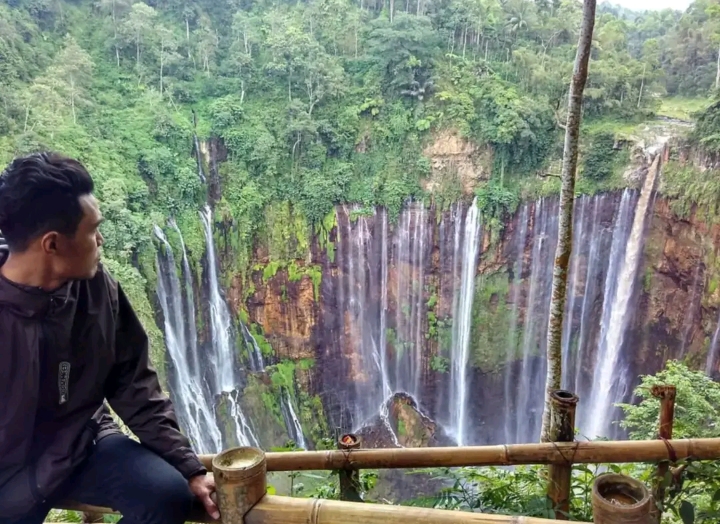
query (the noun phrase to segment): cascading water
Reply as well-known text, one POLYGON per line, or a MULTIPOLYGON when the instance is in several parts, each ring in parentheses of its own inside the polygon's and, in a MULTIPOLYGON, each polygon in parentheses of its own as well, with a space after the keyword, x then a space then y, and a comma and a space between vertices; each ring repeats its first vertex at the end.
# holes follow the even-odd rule
POLYGON ((708 376, 713 376, 717 372, 718 368, 718 346, 720 342, 720 316, 719 316, 714 334, 711 342, 706 361, 706 367, 705 371, 708 376))
POLYGON ((693 278, 691 295, 685 318, 683 324, 683 335, 680 356, 684 357, 686 353, 688 346, 692 341, 692 329, 695 318, 701 306, 702 293, 704 289, 704 268, 703 264, 698 264, 695 270, 693 278))
POLYGON ((408 205, 400 217, 400 222, 393 241, 395 249, 394 266, 396 274, 395 300, 398 305, 395 311, 395 382, 396 390, 403 391, 418 399, 420 395, 420 382, 425 334, 424 318, 426 309, 424 301, 425 291, 425 272, 427 264, 428 249, 430 245, 427 210, 423 203, 408 205))
POLYGON ((262 351, 257 341, 245 324, 243 322, 239 322, 240 329, 242 333, 243 339, 248 350, 250 366, 251 371, 256 372, 263 372, 265 369, 265 363, 263 358, 262 351))
MULTIPOLYGON (((512 268, 512 288, 510 330, 505 363, 504 390, 505 413, 514 413, 512 403, 513 393, 516 389, 512 381, 512 376, 510 372, 512 362, 518 358, 518 345, 520 340, 517 334, 518 320, 518 310, 520 298, 524 256, 528 224, 528 205, 524 204, 517 222, 517 232, 514 237, 513 248, 513 255, 515 259, 512 268)), ((514 419, 509 416, 504 419, 504 442, 513 442, 515 437, 514 419)))
POLYGON ((453 316, 453 332, 450 367, 450 389, 451 430, 459 447, 465 445, 467 420, 466 412, 468 395, 468 367, 473 298, 475 290, 475 281, 480 235, 480 222, 476 199, 475 198, 467 212, 464 229, 463 248, 460 289, 456 306, 453 316))
POLYGON ((544 374, 546 337, 545 333, 549 312, 549 299, 551 290, 552 268, 552 260, 557 238, 558 205, 557 200, 539 200, 535 205, 532 228, 533 239, 528 299, 525 304, 525 314, 522 339, 522 360, 520 368, 521 382, 516 387, 514 442, 534 441, 539 433, 539 420, 542 409, 543 396, 537 393, 542 389, 541 378, 544 374))
POLYGON ((236 438, 241 446, 257 445, 257 440, 244 415, 237 398, 235 374, 235 359, 231 318, 227 305, 221 295, 217 274, 214 240, 212 230, 212 210, 207 204, 200 214, 203 223, 205 235, 208 276, 208 282, 210 293, 210 311, 212 350, 210 357, 213 367, 214 389, 216 393, 226 392, 231 406, 230 414, 235 423, 236 438))
MULTIPOLYGON (((511 272, 508 277, 510 286, 506 307, 510 318, 503 378, 504 408, 496 424, 489 420, 486 425, 497 426, 498 430, 489 430, 483 441, 516 443, 536 441, 539 431, 544 388, 545 362, 545 337, 552 281, 553 254, 557 243, 557 197, 549 197, 521 206, 507 241, 511 272)), ((579 426, 583 432, 597 412, 591 401, 593 387, 592 375, 598 364, 596 347, 600 334, 601 318, 610 314, 614 295, 613 284, 617 282, 624 251, 620 248, 628 243, 637 196, 635 191, 627 190, 621 194, 602 194, 591 197, 579 197, 575 205, 574 234, 573 248, 569 265, 568 294, 565 316, 565 335, 562 342, 563 360, 563 387, 577 393, 581 400, 578 408, 579 426)), ((617 373, 628 374, 620 365, 617 373)))
POLYGON ((428 279, 428 270, 432 263, 432 250, 435 240, 435 221, 430 210, 420 203, 409 203, 401 213, 391 233, 386 210, 380 209, 369 212, 357 206, 338 206, 337 211, 337 289, 332 293, 338 300, 330 313, 335 320, 338 311, 340 324, 331 329, 338 334, 338 343, 347 357, 348 372, 354 387, 352 394, 343 401, 352 407, 352 428, 356 430, 379 415, 395 446, 400 445, 389 419, 390 406, 396 393, 408 394, 415 402, 419 414, 433 409, 440 398, 424 397, 430 365, 425 353, 429 338, 428 311, 434 307, 438 290, 455 298, 444 304, 443 320, 452 326, 452 340, 444 351, 450 377, 446 391, 439 393, 445 406, 442 410, 443 421, 461 443, 467 435, 465 411, 468 403, 471 315, 480 238, 479 211, 474 201, 471 206, 454 204, 450 215, 439 221, 440 236, 456 238, 454 250, 442 264, 453 268, 451 274, 442 276, 439 290, 428 279))
POLYGON ((602 330, 604 336, 601 340, 593 381, 594 386, 591 398, 592 414, 587 429, 589 438, 607 434, 609 429, 611 410, 614 403, 627 392, 626 374, 620 368, 620 358, 625 331, 629 322, 631 299, 634 290, 643 247, 646 216, 654 190, 656 177, 659 171, 660 158, 658 155, 647 173, 635 211, 631 232, 627 243, 621 268, 617 279, 616 290, 611 303, 609 318, 603 315, 602 330))
POLYGON ((203 171, 202 160, 202 152, 200 147, 200 143, 197 135, 194 135, 194 139, 195 155, 197 163, 198 169, 198 175, 202 183, 206 183, 206 179, 205 175, 203 171))
POLYGON ((155 225, 154 232, 163 245, 163 249, 158 252, 156 259, 158 275, 158 296, 164 317, 164 329, 168 351, 172 365, 170 385, 173 398, 178 411, 179 419, 194 447, 200 453, 218 452, 222 447, 222 436, 216 422, 213 406, 212 397, 203 385, 203 380, 199 370, 196 341, 186 336, 186 326, 191 323, 194 327, 194 300, 191 287, 189 293, 186 286, 185 302, 187 306, 183 308, 183 298, 172 249, 161 229, 155 225), (193 319, 190 323, 185 319, 193 319))
POLYGON ((302 426, 296 414, 291 397, 288 391, 284 389, 282 394, 280 403, 283 416, 290 437, 295 443, 298 448, 307 449, 307 444, 303 434, 302 426))

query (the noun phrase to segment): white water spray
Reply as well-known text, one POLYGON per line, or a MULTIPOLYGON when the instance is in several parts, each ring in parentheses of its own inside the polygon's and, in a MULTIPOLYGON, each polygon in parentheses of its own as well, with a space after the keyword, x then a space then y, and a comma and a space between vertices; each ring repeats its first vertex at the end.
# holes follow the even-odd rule
POLYGON ((456 310, 454 315, 450 378, 451 388, 451 425, 458 446, 465 445, 467 437, 466 433, 468 385, 468 369, 472 313, 480 235, 479 212, 475 198, 467 213, 465 222, 460 292, 456 310))

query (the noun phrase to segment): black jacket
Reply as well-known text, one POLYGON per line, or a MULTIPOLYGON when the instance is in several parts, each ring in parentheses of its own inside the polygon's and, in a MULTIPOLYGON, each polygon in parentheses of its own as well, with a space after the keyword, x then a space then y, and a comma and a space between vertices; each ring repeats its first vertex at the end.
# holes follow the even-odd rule
MULTIPOLYGON (((108 434, 120 432, 105 405, 105 399, 144 445, 156 452, 188 478, 206 471, 179 428, 171 401, 162 393, 157 376, 148 359, 148 338, 120 285, 101 266, 93 280, 72 281, 53 292, 17 285, 0 276, 0 517, 19 517, 50 496, 84 459, 94 441, 108 434)), ((0 246, 0 267, 7 258, 7 248, 0 246)))

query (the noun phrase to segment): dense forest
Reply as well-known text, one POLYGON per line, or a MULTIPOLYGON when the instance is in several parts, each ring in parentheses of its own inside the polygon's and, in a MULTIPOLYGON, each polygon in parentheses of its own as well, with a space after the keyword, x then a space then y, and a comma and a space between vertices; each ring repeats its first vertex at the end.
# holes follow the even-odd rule
MULTIPOLYGON (((112 269, 141 287, 143 278, 134 270, 147 261, 152 225, 173 215, 186 236, 190 251, 201 253, 196 210, 206 199, 207 186, 192 154, 200 138, 221 137, 223 162, 218 174, 221 191, 215 191, 216 211, 237 234, 238 270, 248 263, 247 250, 259 232, 278 245, 270 257, 287 260, 309 226, 319 227, 335 203, 350 202, 386 206, 395 214, 409 197, 448 203, 461 194, 456 182, 441 183, 429 194, 422 182, 431 169, 421 150, 435 131, 449 129, 493 151, 491 181, 478 190, 484 212, 493 215, 516 202, 527 181, 532 182, 558 157, 562 118, 579 26, 580 4, 572 1, 483 0, 327 1, 302 2, 157 0, 145 3, 126 0, 73 1, 49 0, 4 0, 0 7, 0 161, 6 162, 15 154, 48 147, 82 159, 92 171, 107 218, 105 251, 112 269), (272 231, 274 224, 297 231, 272 231), (301 237, 288 244, 288 235, 301 237)), ((716 3, 699 0, 684 13, 669 11, 637 13, 605 5, 599 9, 584 108, 586 125, 606 130, 602 123, 641 120, 657 112, 662 96, 707 96, 718 83, 717 48, 720 41, 720 9, 716 3)), ((609 174, 588 158, 586 180, 601 179, 609 174)))

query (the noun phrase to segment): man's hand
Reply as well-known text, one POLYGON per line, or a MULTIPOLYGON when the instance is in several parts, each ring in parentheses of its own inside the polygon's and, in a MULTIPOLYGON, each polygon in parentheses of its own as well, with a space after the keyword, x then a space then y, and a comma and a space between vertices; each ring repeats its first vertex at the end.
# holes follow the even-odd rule
POLYGON ((213 519, 217 520, 221 517, 217 506, 211 497, 216 488, 214 480, 211 476, 205 475, 199 475, 189 479, 189 486, 191 491, 203 504, 207 512, 213 519))

